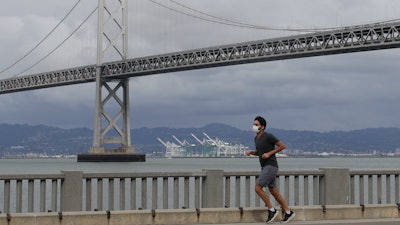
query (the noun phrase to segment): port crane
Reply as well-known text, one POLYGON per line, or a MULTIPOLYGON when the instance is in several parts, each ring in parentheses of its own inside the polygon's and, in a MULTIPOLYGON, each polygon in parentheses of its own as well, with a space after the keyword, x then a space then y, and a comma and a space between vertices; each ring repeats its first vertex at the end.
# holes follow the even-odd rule
POLYGON ((159 138, 156 139, 160 142, 160 143, 166 147, 166 151, 165 156, 169 158, 174 157, 179 157, 184 155, 185 149, 180 145, 178 145, 172 142, 166 141, 168 142, 165 142, 159 138))

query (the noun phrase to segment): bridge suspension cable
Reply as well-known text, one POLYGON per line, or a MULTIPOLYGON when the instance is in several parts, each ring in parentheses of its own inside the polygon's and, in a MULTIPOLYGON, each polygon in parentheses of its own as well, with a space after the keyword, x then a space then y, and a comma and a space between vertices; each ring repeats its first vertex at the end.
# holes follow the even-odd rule
POLYGON ((69 11, 60 21, 45 37, 41 40, 30 50, 23 56, 15 62, 10 65, 2 70, 1 69, 0 74, 8 70, 24 59, 29 55, 36 49, 52 34, 65 20, 73 11, 77 6, 80 2, 82 0, 78 0, 74 5, 69 11))
POLYGON ((59 44, 51 51, 43 57, 37 61, 37 62, 33 64, 21 72, 13 76, 13 77, 17 77, 21 75, 32 68, 40 63, 44 60, 59 48, 73 35, 77 32, 88 19, 96 12, 98 7, 96 7, 81 23, 78 27, 59 44))
MULTIPOLYGON (((189 13, 180 10, 166 5, 161 3, 154 0, 147 0, 159 6, 180 14, 181 14, 198 19, 209 22, 230 26, 249 29, 265 30, 278 31, 301 32, 309 32, 328 31, 337 29, 341 29, 346 28, 342 26, 332 27, 308 28, 291 28, 277 27, 267 26, 255 25, 236 21, 216 16, 210 14, 193 8, 178 2, 174 0, 169 0, 170 2, 188 10, 198 13, 205 16, 210 17, 210 18, 199 16, 189 13)), ((380 21, 374 23, 364 24, 364 26, 367 25, 380 24, 392 22, 400 21, 400 19, 394 19, 390 20, 380 21)))

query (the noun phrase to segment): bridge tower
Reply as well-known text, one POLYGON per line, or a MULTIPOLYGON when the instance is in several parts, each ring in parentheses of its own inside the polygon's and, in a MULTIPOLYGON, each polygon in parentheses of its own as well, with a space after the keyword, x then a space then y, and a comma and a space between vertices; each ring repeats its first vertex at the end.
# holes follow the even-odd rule
POLYGON ((98 0, 98 22, 97 45, 96 89, 94 134, 93 145, 89 150, 89 154, 82 154, 78 155, 78 161, 145 161, 144 154, 135 154, 135 148, 131 146, 130 129, 129 96, 129 78, 111 79, 103 76, 103 65, 105 58, 124 61, 127 59, 128 45, 128 31, 127 0, 98 0))

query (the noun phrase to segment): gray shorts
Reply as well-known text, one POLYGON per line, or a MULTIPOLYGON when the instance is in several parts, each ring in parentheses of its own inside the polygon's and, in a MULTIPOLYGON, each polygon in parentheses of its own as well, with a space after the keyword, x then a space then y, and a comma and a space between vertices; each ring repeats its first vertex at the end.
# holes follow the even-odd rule
POLYGON ((256 182, 263 187, 265 187, 267 186, 271 188, 276 187, 276 177, 278 172, 278 168, 273 166, 268 165, 263 167, 262 168, 261 172, 256 182))

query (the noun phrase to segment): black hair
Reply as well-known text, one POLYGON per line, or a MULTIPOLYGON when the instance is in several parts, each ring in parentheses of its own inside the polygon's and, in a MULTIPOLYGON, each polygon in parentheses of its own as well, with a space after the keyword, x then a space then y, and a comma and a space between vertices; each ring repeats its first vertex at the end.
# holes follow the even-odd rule
POLYGON ((254 120, 260 121, 259 122, 262 127, 263 125, 265 129, 267 125, 267 124, 266 120, 262 117, 261 116, 257 116, 254 120))

